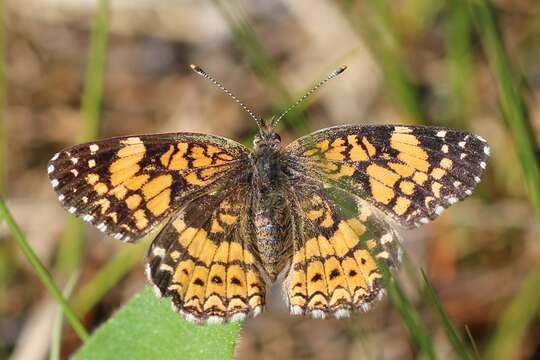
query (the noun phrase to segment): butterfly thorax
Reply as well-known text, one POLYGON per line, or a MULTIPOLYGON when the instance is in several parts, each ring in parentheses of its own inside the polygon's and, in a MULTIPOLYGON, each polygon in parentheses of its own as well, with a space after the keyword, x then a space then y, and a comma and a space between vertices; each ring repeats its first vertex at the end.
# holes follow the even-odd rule
POLYGON ((256 139, 254 152, 252 156, 253 173, 252 186, 254 193, 252 206, 254 218, 254 242, 260 255, 260 259, 270 278, 274 279, 283 269, 288 259, 286 254, 291 254, 291 241, 286 231, 290 222, 290 213, 284 192, 287 183, 287 179, 282 168, 283 164, 279 136, 277 134, 267 139, 256 139))

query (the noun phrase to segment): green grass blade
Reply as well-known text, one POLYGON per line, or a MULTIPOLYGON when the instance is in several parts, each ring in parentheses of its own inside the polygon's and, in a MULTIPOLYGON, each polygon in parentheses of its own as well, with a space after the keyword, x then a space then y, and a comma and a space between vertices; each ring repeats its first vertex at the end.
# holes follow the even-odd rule
POLYGON ((425 297, 430 301, 437 311, 444 327, 446 334, 448 338, 452 344, 455 350, 457 355, 462 359, 470 359, 469 353, 463 341, 456 331, 449 318, 447 313, 442 305, 439 301, 434 288, 423 270, 421 270, 421 273, 426 286, 425 289, 425 297))
POLYGON ((398 311, 408 329, 417 348, 427 359, 436 359, 436 355, 432 339, 428 330, 421 320, 419 313, 404 293, 403 289, 398 280, 391 272, 386 265, 380 263, 379 265, 383 273, 383 280, 388 293, 389 299, 394 306, 398 311))
MULTIPOLYGON (((103 88, 105 72, 108 31, 108 0, 99 0, 99 4, 92 28, 90 38, 90 44, 86 74, 82 98, 82 106, 81 110, 82 118, 82 131, 80 137, 81 142, 91 141, 97 137, 99 129, 101 104, 103 95, 103 88)), ((73 271, 78 268, 84 244, 84 234, 85 228, 83 223, 74 216, 69 215, 65 233, 61 240, 58 252, 56 269, 57 273, 67 276, 73 271)))
POLYGON ((467 5, 466 0, 454 0, 449 3, 449 16, 447 26, 449 77, 451 85, 450 116, 447 120, 457 127, 466 127, 466 120, 471 110, 475 95, 472 90, 473 86, 472 77, 473 67, 473 56, 471 44, 472 25, 467 5))
POLYGON ((79 316, 83 316, 94 306, 132 269, 135 264, 139 262, 144 255, 148 246, 148 242, 143 242, 139 244, 126 244, 126 247, 118 252, 108 263, 101 267, 97 274, 82 287, 73 298, 71 303, 74 310, 79 316))
MULTIPOLYGON (((61 360, 61 351, 62 331, 64 322, 63 321, 63 315, 60 308, 55 320, 52 331, 51 344, 49 355, 49 360, 61 360)), ((61 294, 67 299, 71 296, 77 281, 78 273, 74 273, 67 281, 61 294)))
MULTIPOLYGON (((536 153, 536 146, 531 124, 523 95, 513 78, 509 60, 504 45, 497 20, 489 3, 484 0, 470 0, 472 12, 478 23, 478 28, 491 70, 495 78, 498 89, 503 117, 513 139, 525 178, 531 203, 535 212, 537 222, 540 226, 540 173, 536 153)), ((487 347, 486 358, 491 359, 505 359, 517 357, 526 331, 535 317, 540 307, 540 264, 537 264, 527 276, 521 289, 504 312, 494 334, 487 347)))
POLYGON ((140 359, 232 359, 235 343, 240 327, 238 323, 223 325, 217 325, 201 326, 192 324, 184 320, 177 314, 171 310, 170 299, 158 299, 149 288, 145 288, 93 334, 74 357, 76 360, 95 359, 105 360, 123 358, 135 360, 140 359))
POLYGON ((108 33, 108 0, 99 0, 99 4, 98 11, 95 17, 91 33, 89 54, 88 57, 89 61, 86 70, 85 82, 82 100, 83 129, 81 139, 82 142, 91 141, 97 137, 99 128, 101 104, 103 95, 104 79, 106 60, 108 33))
POLYGON ((485 359, 512 359, 519 358, 522 343, 528 328, 534 320, 540 306, 540 262, 528 274, 519 292, 514 297, 501 316, 497 327, 495 333, 490 341, 485 354, 485 359))
POLYGON ((54 283, 50 275, 33 250, 26 240, 26 239, 20 228, 13 218, 3 199, 0 196, 0 216, 2 216, 6 222, 10 230, 13 237, 31 264, 40 280, 49 292, 58 303, 74 330, 82 340, 86 340, 88 338, 88 334, 83 326, 71 308, 68 303, 54 283))
POLYGON ((536 145, 528 112, 525 105, 525 101, 518 87, 513 78, 508 57, 506 53, 500 31, 492 10, 485 0, 471 0, 472 9, 477 21, 483 44, 491 70, 496 80, 503 116, 513 138, 525 177, 530 199, 536 213, 537 221, 540 225, 540 173, 536 153, 536 145))
POLYGON ((5 196, 7 188, 7 157, 6 110, 6 76, 5 71, 7 46, 6 45, 6 7, 5 0, 0 0, 0 196, 5 196))

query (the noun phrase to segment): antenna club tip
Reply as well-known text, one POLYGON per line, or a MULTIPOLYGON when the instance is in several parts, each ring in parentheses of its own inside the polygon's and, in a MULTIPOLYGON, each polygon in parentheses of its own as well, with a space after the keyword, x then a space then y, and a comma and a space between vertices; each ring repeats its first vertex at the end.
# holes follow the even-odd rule
POLYGON ((344 72, 348 67, 346 65, 342 65, 333 72, 333 75, 336 76, 344 72))
POLYGON ((197 65, 195 64, 190 64, 190 68, 197 73, 201 75, 204 75, 205 74, 204 70, 197 65))

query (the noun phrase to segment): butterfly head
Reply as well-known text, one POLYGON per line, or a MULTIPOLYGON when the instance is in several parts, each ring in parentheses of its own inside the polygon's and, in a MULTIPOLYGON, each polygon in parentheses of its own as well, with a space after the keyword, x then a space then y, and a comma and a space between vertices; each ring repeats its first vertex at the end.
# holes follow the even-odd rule
POLYGON ((253 142, 254 149, 257 150, 261 148, 274 148, 276 149, 280 147, 281 142, 281 138, 279 134, 273 131, 267 133, 262 131, 259 134, 255 135, 253 142))

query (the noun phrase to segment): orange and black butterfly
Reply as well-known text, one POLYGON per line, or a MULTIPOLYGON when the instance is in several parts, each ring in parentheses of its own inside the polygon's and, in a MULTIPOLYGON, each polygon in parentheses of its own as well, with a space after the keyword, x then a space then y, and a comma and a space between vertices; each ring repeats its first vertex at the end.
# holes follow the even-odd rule
MULTIPOLYGON (((484 139, 464 131, 437 127, 393 125, 369 126, 347 125, 323 129, 283 146, 275 128, 281 116, 265 122, 240 103, 257 122, 260 132, 255 138, 253 151, 232 140, 216 136, 186 132, 113 138, 74 146, 53 156, 48 167, 49 177, 62 205, 70 212, 114 238, 134 243, 160 224, 164 224, 147 253, 147 274, 160 296, 172 297, 174 308, 187 319, 199 323, 238 322, 263 311, 267 286, 283 274, 285 294, 292 314, 323 318, 328 316, 345 317, 352 311, 367 310, 374 301, 383 295, 381 263, 397 266, 400 250, 393 223, 409 229, 434 220, 444 209, 468 196, 479 182, 489 156, 489 148, 484 139)), ((314 87, 301 101, 327 81, 343 71, 343 66, 314 87)), ((196 72, 225 89, 200 68, 191 66, 196 72)))

